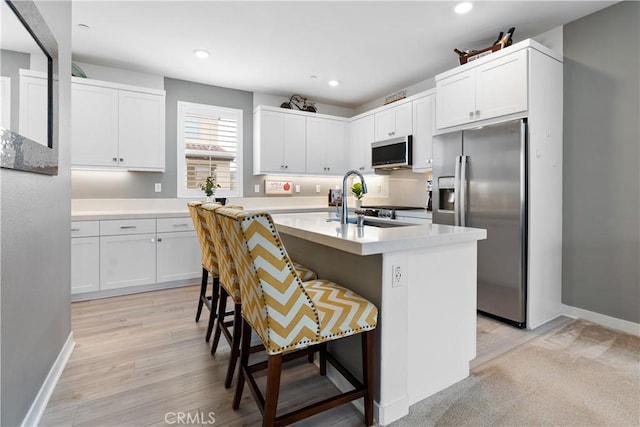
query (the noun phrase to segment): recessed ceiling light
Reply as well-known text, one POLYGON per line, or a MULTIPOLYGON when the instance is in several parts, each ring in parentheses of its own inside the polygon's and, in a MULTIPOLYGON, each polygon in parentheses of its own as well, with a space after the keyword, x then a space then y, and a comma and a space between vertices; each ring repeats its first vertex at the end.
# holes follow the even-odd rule
POLYGON ((205 59, 209 57, 209 52, 203 49, 195 49, 194 52, 195 56, 201 59, 205 59))
POLYGON ((334 87, 339 85, 341 83, 337 80, 330 80, 328 83, 329 85, 334 87))
POLYGON ((462 2, 458 4, 454 7, 454 12, 458 14, 465 14, 469 12, 473 8, 473 4, 470 2, 462 2))

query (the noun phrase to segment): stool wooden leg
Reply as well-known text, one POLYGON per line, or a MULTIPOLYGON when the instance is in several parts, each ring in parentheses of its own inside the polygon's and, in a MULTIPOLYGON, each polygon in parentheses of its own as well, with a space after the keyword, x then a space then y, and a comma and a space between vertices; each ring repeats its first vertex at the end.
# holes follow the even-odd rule
POLYGON ((242 318, 242 333, 240 357, 240 366, 236 389, 232 406, 234 410, 238 410, 242 396, 245 380, 245 371, 248 366, 251 343, 251 326, 242 318))
POLYGON ((217 349, 217 348, 225 319, 226 306, 228 295, 227 291, 224 287, 220 287, 220 292, 219 303, 217 312, 219 313, 216 325, 212 344, 211 349, 211 354, 214 355, 217 349))
POLYGON ((213 329, 217 315, 216 307, 218 302, 220 285, 219 287, 219 278, 215 277, 213 280, 212 289, 212 293, 210 305, 210 315, 207 328, 206 338, 206 342, 209 342, 213 329))
POLYGON ((327 360, 326 355, 327 349, 327 345, 326 343, 322 343, 318 345, 319 362, 320 374, 322 376, 326 376, 326 372, 327 360))
POLYGON ((206 291, 208 279, 208 270, 203 267, 202 272, 201 287, 198 302, 198 306, 195 321, 198 322, 200 318, 205 298, 206 298, 206 291))
POLYGON ((263 427, 271 427, 275 425, 275 422, 279 392, 281 375, 282 354, 277 354, 268 356, 268 365, 266 395, 265 404, 263 414, 263 427))
POLYGON ((242 330, 241 304, 234 304, 233 336, 232 339, 230 357, 228 368, 225 380, 225 388, 230 388, 238 357, 240 353, 240 345, 242 330))
POLYGON ((362 336, 362 348, 363 370, 363 384, 365 388, 364 404, 365 412, 365 424, 369 426, 373 425, 373 398, 374 376, 374 367, 375 337, 375 330, 371 330, 361 334, 362 336))

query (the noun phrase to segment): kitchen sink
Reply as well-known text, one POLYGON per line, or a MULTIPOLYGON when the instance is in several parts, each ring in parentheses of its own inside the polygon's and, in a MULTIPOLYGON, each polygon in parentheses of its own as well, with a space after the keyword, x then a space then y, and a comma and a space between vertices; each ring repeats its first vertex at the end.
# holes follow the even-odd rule
MULTIPOLYGON (((416 224, 405 223, 399 222, 391 222, 396 220, 382 221, 366 218, 368 219, 364 219, 363 225, 381 228, 391 228, 409 226, 416 224)), ((338 218, 333 218, 325 220, 328 222, 335 221, 339 222, 341 220, 338 218)), ((354 224, 356 223, 356 218, 349 218, 348 221, 349 223, 354 224)))

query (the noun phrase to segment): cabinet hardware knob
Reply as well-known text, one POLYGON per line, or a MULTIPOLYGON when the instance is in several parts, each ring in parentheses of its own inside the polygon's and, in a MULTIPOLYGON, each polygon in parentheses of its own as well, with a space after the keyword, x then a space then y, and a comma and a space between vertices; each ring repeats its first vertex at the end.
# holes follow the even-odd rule
POLYGON ((134 229, 138 226, 130 225, 132 226, 120 226, 120 229, 134 229))
POLYGON ((177 227, 181 227, 189 225, 186 223, 178 223, 180 224, 175 224, 172 226, 177 227))
POLYGON ((288 165, 285 165, 285 169, 288 169, 288 165))
POLYGON ((158 242, 162 242, 162 238, 158 238, 157 240, 158 242))
POLYGON ((475 113, 476 116, 480 115, 480 110, 476 110, 475 113))
POLYGON ((116 162, 118 160, 117 157, 113 157, 112 160, 112 161, 116 162))
POLYGON ((80 229, 78 228, 72 228, 71 231, 74 232, 80 231, 80 229))
POLYGON ((473 114, 475 114, 473 112, 469 112, 469 118, 473 118, 473 114))
POLYGON ((122 162, 123 162, 123 158, 120 158, 119 161, 122 162))
POLYGON ((431 164, 432 163, 432 159, 428 159, 427 162, 427 163, 431 164))

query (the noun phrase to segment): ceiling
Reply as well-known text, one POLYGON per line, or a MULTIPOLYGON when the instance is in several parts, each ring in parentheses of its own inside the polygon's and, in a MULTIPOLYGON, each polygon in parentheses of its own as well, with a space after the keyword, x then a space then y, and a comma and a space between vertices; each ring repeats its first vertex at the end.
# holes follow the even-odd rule
POLYGON ((516 26, 514 42, 537 35, 613 4, 616 1, 476 1, 471 12, 461 16, 452 12, 455 2, 445 1, 183 1, 89 1, 73 0, 73 60, 242 90, 286 96, 297 93, 317 102, 353 108, 417 83, 457 65, 457 56, 452 49, 478 49, 491 45, 500 32, 516 26), (194 49, 205 49, 212 54, 206 59, 197 59, 193 53, 194 49), (331 87, 326 83, 333 78, 341 82, 339 86, 331 87), (78 24, 88 25, 90 29, 82 29, 78 24))

